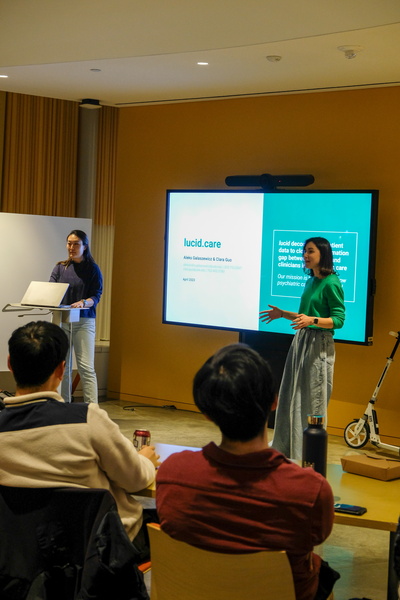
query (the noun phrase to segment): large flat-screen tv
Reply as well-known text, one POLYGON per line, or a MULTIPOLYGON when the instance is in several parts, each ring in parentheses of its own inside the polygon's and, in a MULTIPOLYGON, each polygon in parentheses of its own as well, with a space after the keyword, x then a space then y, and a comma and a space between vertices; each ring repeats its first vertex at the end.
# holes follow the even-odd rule
POLYGON ((263 331, 293 335, 289 320, 282 319, 276 320, 267 325, 259 321, 259 312, 271 305, 297 312, 303 288, 308 277, 303 268, 302 249, 304 241, 313 235, 328 238, 333 250, 334 267, 343 285, 345 298, 346 318, 344 327, 336 332, 335 340, 358 344, 371 344, 373 331, 373 307, 378 195, 377 190, 349 190, 305 191, 296 189, 274 191, 212 190, 168 190, 166 212, 163 323, 241 331, 263 331))

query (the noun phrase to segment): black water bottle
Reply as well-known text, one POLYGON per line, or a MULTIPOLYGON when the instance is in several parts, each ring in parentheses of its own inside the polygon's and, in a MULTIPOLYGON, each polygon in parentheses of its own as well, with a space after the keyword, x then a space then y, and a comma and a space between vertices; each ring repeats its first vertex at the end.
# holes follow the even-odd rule
POLYGON ((326 430, 324 428, 324 417, 320 415, 308 415, 308 425, 303 434, 303 442, 302 465, 304 467, 311 467, 316 471, 326 477, 327 454, 327 446, 328 438, 326 430))

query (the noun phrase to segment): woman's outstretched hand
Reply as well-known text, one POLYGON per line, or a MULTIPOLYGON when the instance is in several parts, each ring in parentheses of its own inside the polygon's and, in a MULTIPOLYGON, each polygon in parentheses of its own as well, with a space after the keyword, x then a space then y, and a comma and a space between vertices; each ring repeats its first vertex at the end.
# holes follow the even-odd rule
POLYGON ((271 308, 269 310, 261 311, 259 314, 259 318, 262 322, 266 322, 267 324, 274 320, 282 317, 282 310, 277 307, 272 305, 267 305, 271 308))
POLYGON ((292 325, 291 325, 294 330, 298 330, 309 326, 313 324, 313 318, 309 316, 302 314, 298 314, 296 318, 293 320, 292 325))

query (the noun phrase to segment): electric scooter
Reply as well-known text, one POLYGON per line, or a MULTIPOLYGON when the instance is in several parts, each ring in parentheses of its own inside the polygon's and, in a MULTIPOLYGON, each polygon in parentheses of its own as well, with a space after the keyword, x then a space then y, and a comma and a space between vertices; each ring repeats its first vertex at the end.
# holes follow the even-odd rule
POLYGON ((378 393, 389 368, 390 367, 400 343, 400 331, 396 332, 391 331, 389 334, 395 337, 396 341, 393 349, 387 361, 382 373, 364 414, 359 420, 355 419, 347 425, 344 431, 344 439, 348 446, 357 449, 364 447, 369 440, 375 447, 395 452, 400 455, 400 447, 381 442, 379 432, 378 416, 374 407, 377 399, 378 393))

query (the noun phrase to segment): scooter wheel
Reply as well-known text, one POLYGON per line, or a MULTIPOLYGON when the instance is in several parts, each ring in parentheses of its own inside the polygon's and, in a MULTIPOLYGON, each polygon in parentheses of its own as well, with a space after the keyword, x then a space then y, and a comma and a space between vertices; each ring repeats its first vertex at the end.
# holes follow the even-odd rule
POLYGON ((352 448, 361 448, 365 446, 369 440, 370 435, 369 426, 366 422, 360 431, 356 434, 356 429, 359 423, 359 420, 354 420, 347 425, 344 431, 344 439, 348 446, 352 448))

